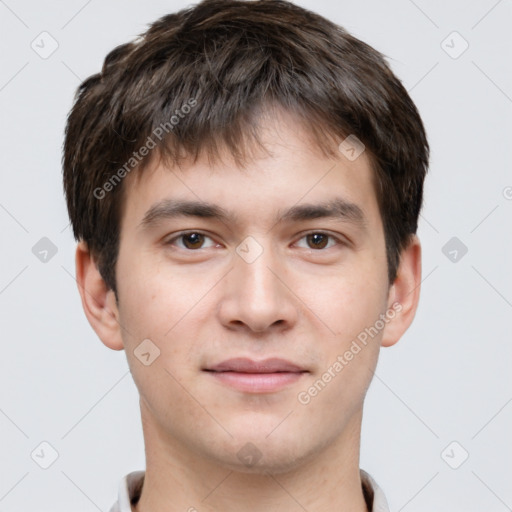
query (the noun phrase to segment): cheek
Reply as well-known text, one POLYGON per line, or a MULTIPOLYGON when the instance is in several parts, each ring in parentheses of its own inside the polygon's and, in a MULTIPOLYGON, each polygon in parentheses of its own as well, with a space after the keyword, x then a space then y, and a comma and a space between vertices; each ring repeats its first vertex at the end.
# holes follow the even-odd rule
POLYGON ((344 343, 354 338, 363 330, 373 324, 386 307, 387 291, 385 282, 377 276, 374 269, 369 268, 368 271, 356 271, 352 268, 350 272, 331 273, 323 276, 316 276, 314 280, 306 280, 298 275, 297 282, 298 296, 302 299, 311 318, 318 327, 329 336, 337 338, 337 343, 344 343))
MULTIPOLYGON (((333 415, 345 415, 347 411, 355 411, 361 402, 369 386, 378 358, 382 329, 376 331, 372 328, 385 310, 387 293, 386 282, 378 276, 374 268, 373 272, 354 272, 348 276, 332 276, 323 283, 317 281, 317 286, 309 290, 310 299, 308 305, 315 314, 310 317, 317 327, 317 339, 320 363, 312 383, 313 388, 305 389, 303 397, 305 402, 309 400, 321 409, 330 410, 333 415)), ((303 293, 309 293, 304 289, 303 293)))
MULTIPOLYGON (((120 313, 128 329, 140 336, 164 339, 166 335, 187 313, 191 309, 193 302, 199 299, 199 292, 192 276, 186 280, 176 272, 165 272, 165 262, 142 256, 135 256, 134 250, 128 266, 127 258, 120 258, 118 262, 118 285, 120 301, 120 313)), ((123 254, 130 252, 128 247, 123 254)))
MULTIPOLYGON (((124 329, 122 334, 130 367, 138 373, 133 378, 145 379, 144 369, 140 368, 136 350, 143 340, 148 339, 157 347, 158 358, 152 365, 154 371, 159 370, 162 374, 167 388, 173 389, 177 384, 172 378, 171 374, 180 380, 192 378, 197 366, 198 343, 206 337, 201 333, 206 319, 211 318, 211 298, 207 293, 212 287, 212 279, 200 278, 189 271, 180 273, 178 269, 166 270, 165 262, 154 261, 150 264, 148 259, 147 265, 130 264, 131 272, 119 273, 125 277, 119 290, 120 304, 120 322, 124 329)), ((142 386, 149 385, 153 388, 153 383, 140 380, 142 386)), ((179 394, 179 385, 174 391, 179 394)))

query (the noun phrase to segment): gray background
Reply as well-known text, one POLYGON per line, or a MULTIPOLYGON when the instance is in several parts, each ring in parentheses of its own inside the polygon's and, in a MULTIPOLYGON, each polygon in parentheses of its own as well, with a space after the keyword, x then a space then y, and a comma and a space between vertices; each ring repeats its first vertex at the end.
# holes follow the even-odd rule
MULTIPOLYGON (((393 511, 512 511, 511 460, 512 394, 510 325, 512 301, 511 245, 512 187, 510 130, 512 115, 512 75, 510 62, 512 9, 511 0, 450 1, 394 0, 389 2, 308 0, 296 2, 327 16, 384 53, 415 101, 426 124, 433 153, 419 232, 424 247, 422 296, 415 323, 396 346, 383 350, 367 399, 363 424, 361 467, 370 472, 385 491, 393 511), (470 457, 457 469, 464 456, 467 451, 470 457)), ((0 225, 2 236, 0 276, 1 353, 0 446, 0 511, 107 511, 116 498, 119 479, 130 471, 145 468, 137 394, 123 352, 109 351, 96 337, 83 314, 74 278, 74 246, 62 193, 60 159, 65 119, 79 81, 100 69, 105 54, 116 45, 133 38, 157 17, 188 5, 185 1, 69 0, 65 1, 0 0, 0 65, 1 152, 0 225), (40 443, 48 442, 59 456, 47 470, 39 466, 52 462, 52 449, 40 443), (52 37, 59 44, 55 52, 44 60, 39 54, 52 49, 52 37), (46 236, 58 250, 44 254, 47 241, 39 242, 46 236)))

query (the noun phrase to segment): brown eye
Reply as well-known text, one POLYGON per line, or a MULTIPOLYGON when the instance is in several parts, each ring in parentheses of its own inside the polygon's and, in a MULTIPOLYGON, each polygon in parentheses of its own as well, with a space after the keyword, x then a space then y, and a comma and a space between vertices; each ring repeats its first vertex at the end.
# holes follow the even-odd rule
POLYGON ((187 232, 175 233, 175 236, 165 241, 165 245, 174 249, 178 249, 185 252, 193 252, 204 249, 210 249, 218 246, 213 238, 204 233, 196 231, 189 231, 187 232))
POLYGON ((183 245, 188 249, 199 249, 204 242, 205 235, 198 233, 193 232, 191 233, 185 234, 180 237, 183 241, 183 245))
POLYGON ((318 231, 314 231, 304 234, 302 237, 297 243, 298 246, 307 249, 311 250, 312 249, 324 252, 326 252, 322 250, 327 250, 332 248, 336 246, 340 247, 346 244, 343 240, 327 232, 318 231))
POLYGON ((321 233, 312 233, 307 235, 307 241, 309 246, 314 249, 322 249, 326 247, 328 242, 329 236, 325 234, 321 233))

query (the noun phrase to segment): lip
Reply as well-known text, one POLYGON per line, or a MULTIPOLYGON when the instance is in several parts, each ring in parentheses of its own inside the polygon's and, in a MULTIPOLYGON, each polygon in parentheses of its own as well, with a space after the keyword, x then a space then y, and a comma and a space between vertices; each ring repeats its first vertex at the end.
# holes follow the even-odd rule
POLYGON ((206 371, 224 372, 228 371, 246 373, 266 373, 289 372, 297 373, 306 371, 303 368, 287 360, 279 358, 270 358, 258 361, 247 358, 232 358, 215 365, 207 368, 206 371))
POLYGON ((278 391, 298 381, 308 371, 293 363, 284 359, 278 358, 273 358, 257 361, 247 358, 233 358, 204 369, 204 371, 208 373, 219 382, 223 384, 243 392, 254 393, 269 393, 278 391))

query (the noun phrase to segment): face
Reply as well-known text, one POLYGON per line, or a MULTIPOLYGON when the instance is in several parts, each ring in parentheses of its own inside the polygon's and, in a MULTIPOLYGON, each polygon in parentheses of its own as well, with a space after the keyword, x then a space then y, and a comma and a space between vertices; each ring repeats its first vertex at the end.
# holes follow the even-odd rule
POLYGON ((186 451, 228 467, 248 471, 285 471, 340 441, 357 422, 378 355, 380 341, 388 323, 389 293, 383 227, 371 178, 370 161, 364 153, 352 162, 340 153, 338 160, 329 159, 314 151, 298 125, 285 117, 268 124, 262 136, 270 155, 259 155, 242 170, 227 157, 211 167, 205 158, 178 170, 156 162, 139 178, 127 177, 119 256, 116 269, 119 302, 117 311, 125 353, 140 394, 143 421, 168 449, 186 451), (365 330, 373 327, 379 332, 370 337, 365 330))

